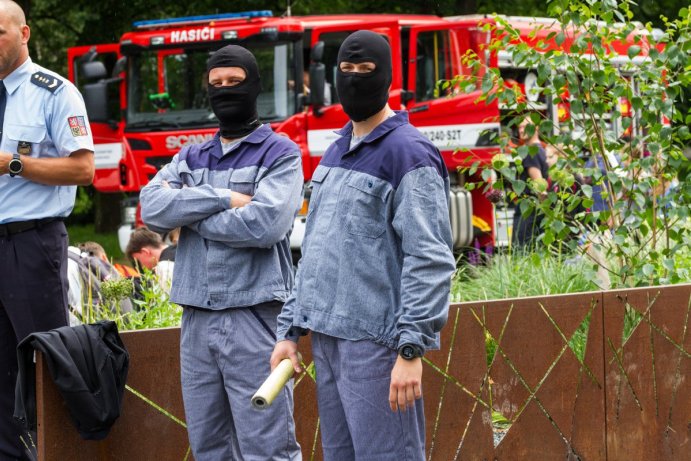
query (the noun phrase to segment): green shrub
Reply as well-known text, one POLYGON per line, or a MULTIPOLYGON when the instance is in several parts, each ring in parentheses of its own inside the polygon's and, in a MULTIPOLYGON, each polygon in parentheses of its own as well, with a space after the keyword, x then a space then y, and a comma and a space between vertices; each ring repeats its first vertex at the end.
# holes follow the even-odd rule
POLYGON ((105 281, 101 285, 101 293, 103 301, 99 304, 90 303, 82 309, 82 317, 77 319, 87 324, 100 320, 111 320, 116 323, 120 331, 172 327, 179 326, 181 321, 182 307, 170 301, 168 294, 161 286, 155 272, 144 269, 141 278, 140 299, 132 300, 136 308, 130 312, 121 312, 120 301, 134 296, 134 285, 132 279, 121 279, 105 281))

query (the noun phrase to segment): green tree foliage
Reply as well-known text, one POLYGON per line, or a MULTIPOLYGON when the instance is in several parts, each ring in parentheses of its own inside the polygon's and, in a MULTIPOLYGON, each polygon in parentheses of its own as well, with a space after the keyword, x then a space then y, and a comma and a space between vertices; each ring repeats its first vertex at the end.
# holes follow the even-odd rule
MULTIPOLYGON (((549 5, 550 15, 564 21, 531 46, 505 19, 497 18, 496 25, 486 25, 496 38, 490 45, 491 52, 509 52, 515 67, 531 69, 537 74, 537 95, 556 107, 567 102, 570 116, 557 125, 549 113, 541 112, 530 99, 522 98, 514 88, 506 86, 498 68, 488 69, 483 76, 483 100, 489 102, 498 99, 503 106, 511 109, 504 121, 513 126, 528 113, 532 122, 528 130, 538 130, 543 141, 558 151, 558 162, 549 172, 555 187, 548 190, 543 183, 519 181, 516 174, 527 155, 535 155, 537 148, 524 146, 512 149, 503 141, 507 154, 498 154, 491 166, 500 173, 501 179, 493 188, 509 188, 508 197, 516 201, 523 212, 544 214, 541 242, 550 248, 566 246, 581 253, 610 276, 613 285, 640 285, 688 281, 689 242, 691 233, 691 179, 688 175, 689 161, 682 148, 690 139, 691 114, 676 104, 691 84, 691 12, 684 7, 675 20, 663 20, 663 29, 656 31, 631 21, 633 2, 609 0, 600 1, 554 0, 549 5), (592 211, 597 188, 605 202, 604 210, 592 211), (622 43, 628 43, 625 57, 618 52, 622 43)), ((466 61, 479 71, 483 62, 471 55, 466 61)), ((539 29, 549 26, 536 24, 535 38, 539 29)))
MULTIPOLYGON (((241 0, 231 2, 216 0, 197 0, 193 2, 175 2, 156 0, 130 0, 126 2, 111 0, 94 1, 76 0, 67 4, 57 0, 18 0, 27 13, 28 22, 32 28, 31 55, 39 63, 62 73, 66 74, 66 48, 73 46, 116 42, 123 33, 131 29, 133 21, 236 11, 260 10, 270 10, 278 16, 287 14, 288 0, 271 0, 267 1, 241 0)), ((546 3, 540 0, 525 0, 520 2, 501 0, 404 0, 393 2, 386 0, 291 0, 292 15, 353 13, 434 14, 444 16, 479 13, 489 14, 526 15, 544 16, 546 12, 546 3)), ((685 0, 661 0, 657 2, 644 2, 635 11, 639 20, 661 24, 660 14, 677 11, 689 2, 685 0)))

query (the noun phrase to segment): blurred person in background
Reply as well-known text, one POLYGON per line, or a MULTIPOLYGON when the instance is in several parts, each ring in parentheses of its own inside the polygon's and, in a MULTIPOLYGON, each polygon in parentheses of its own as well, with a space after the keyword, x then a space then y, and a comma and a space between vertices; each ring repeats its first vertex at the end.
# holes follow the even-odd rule
POLYGON ((126 250, 126 255, 134 264, 152 271, 157 275, 159 284, 166 292, 170 292, 171 285, 173 277, 174 267, 177 245, 169 245, 164 243, 160 234, 152 231, 145 227, 139 227, 132 232, 126 250))
MULTIPOLYGON (((524 182, 538 184, 542 181, 547 182, 549 167, 547 161, 546 152, 539 137, 538 129, 532 122, 530 116, 526 115, 518 125, 519 144, 525 146, 534 146, 538 149, 534 155, 528 154, 522 161, 523 170, 519 173, 518 178, 524 182)), ((520 206, 516 206, 515 209, 512 233, 512 244, 519 247, 532 245, 541 231, 542 214, 535 208, 528 215, 523 215, 520 206)), ((546 192, 536 190, 532 192, 541 200, 546 196, 546 192)), ((525 190, 532 190, 528 186, 525 190)))

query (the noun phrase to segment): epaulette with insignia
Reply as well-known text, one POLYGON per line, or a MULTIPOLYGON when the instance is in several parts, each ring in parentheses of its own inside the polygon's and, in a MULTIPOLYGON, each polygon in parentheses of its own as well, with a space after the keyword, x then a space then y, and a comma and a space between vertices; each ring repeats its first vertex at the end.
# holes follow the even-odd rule
POLYGON ((35 73, 31 77, 31 81, 32 83, 53 93, 63 84, 62 80, 51 75, 40 71, 35 73))

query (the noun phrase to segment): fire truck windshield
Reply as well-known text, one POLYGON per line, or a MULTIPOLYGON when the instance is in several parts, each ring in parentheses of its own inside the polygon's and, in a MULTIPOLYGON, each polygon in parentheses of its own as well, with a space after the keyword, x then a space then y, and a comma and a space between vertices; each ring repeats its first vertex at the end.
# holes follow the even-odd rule
MULTIPOLYGON (((208 49, 152 49, 131 55, 128 76, 127 131, 140 130, 147 131, 212 127, 217 125, 217 121, 208 104, 206 62, 212 51, 208 49)), ((262 91, 258 98, 258 111, 260 119, 266 122, 283 120, 295 113, 298 99, 295 89, 296 73, 296 63, 292 43, 273 43, 269 45, 247 45, 257 59, 262 81, 262 91)))

